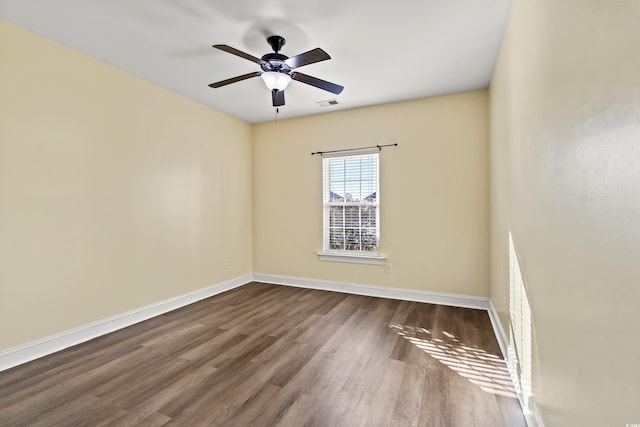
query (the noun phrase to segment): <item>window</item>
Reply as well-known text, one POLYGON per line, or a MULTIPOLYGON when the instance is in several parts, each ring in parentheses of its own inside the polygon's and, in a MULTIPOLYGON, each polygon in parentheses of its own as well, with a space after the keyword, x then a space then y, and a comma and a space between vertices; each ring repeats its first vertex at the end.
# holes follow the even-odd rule
POLYGON ((374 153, 331 157, 323 157, 323 165, 324 253, 334 255, 370 256, 375 257, 379 256, 379 221, 378 152, 374 153))

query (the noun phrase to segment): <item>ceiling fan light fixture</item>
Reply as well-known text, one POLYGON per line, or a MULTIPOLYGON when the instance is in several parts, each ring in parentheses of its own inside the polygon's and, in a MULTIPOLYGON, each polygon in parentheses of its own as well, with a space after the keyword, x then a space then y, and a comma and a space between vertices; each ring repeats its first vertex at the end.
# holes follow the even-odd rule
POLYGON ((272 71, 262 72, 261 76, 265 84, 269 90, 276 90, 281 91, 285 89, 292 80, 290 76, 286 74, 279 72, 272 71))

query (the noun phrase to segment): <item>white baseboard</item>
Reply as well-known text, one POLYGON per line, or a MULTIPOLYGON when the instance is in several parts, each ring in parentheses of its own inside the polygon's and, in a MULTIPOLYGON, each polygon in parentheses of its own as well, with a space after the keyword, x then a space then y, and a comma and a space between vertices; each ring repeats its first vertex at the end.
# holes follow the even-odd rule
POLYGON ((540 413, 537 407, 533 401, 529 410, 524 411, 527 422, 529 427, 545 427, 540 413))
POLYGON ((540 414, 534 402, 531 401, 528 408, 523 407, 521 401, 521 406, 524 414, 527 425, 527 427, 545 427, 544 423, 540 414))
POLYGON ((266 283, 298 287, 339 292, 368 296, 411 301, 453 306, 459 307, 489 310, 489 299, 485 297, 479 297, 440 293, 394 288, 389 288, 363 284, 339 282, 323 280, 294 277, 257 273, 253 273, 254 281, 266 283))
MULTIPOLYGON (((497 312, 491 300, 489 300, 488 314, 492 324, 494 332, 505 361, 507 361, 507 365, 510 365, 508 354, 509 342, 497 312)), ((527 422, 528 427, 545 427, 541 416, 534 402, 531 398, 528 402, 524 402, 524 399, 521 393, 518 393, 518 398, 527 422)), ((508 366, 510 371, 515 368, 512 366, 508 366)))
POLYGON ((504 359, 507 360, 508 352, 508 340, 499 318, 499 316, 491 300, 489 300, 488 314, 497 340, 502 354, 504 359))
POLYGON ((84 342, 168 312, 243 285, 252 281, 253 276, 249 274, 219 283, 215 285, 152 304, 69 330, 9 349, 0 352, 0 371, 22 364, 84 342))

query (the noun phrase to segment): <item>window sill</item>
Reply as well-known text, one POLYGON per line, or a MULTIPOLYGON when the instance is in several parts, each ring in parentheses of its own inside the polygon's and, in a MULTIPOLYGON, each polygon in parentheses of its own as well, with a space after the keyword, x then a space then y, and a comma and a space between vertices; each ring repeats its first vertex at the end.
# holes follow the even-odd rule
POLYGON ((349 263, 368 264, 381 265, 385 263, 386 257, 381 255, 363 255, 347 254, 331 252, 319 252, 317 254, 321 261, 344 262, 349 263))

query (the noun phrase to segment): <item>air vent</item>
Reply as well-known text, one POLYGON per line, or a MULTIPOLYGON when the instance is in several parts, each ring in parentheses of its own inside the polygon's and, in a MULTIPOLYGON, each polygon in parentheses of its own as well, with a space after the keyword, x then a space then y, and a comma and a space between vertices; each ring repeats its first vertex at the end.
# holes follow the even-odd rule
POLYGON ((339 105, 339 103, 336 99, 332 99, 332 100, 321 101, 317 103, 323 107, 327 107, 332 106, 339 105))

